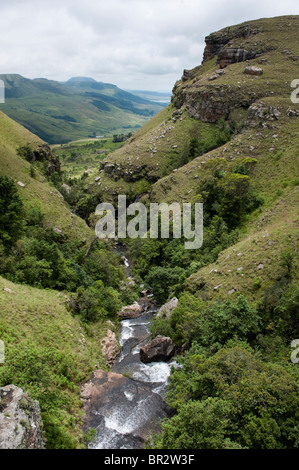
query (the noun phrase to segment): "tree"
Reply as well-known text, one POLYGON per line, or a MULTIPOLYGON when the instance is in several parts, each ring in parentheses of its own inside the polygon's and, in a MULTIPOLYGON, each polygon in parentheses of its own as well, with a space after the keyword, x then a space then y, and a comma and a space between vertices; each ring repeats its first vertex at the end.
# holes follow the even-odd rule
POLYGON ((5 248, 9 248, 15 244, 23 232, 24 213, 23 204, 18 192, 17 188, 12 178, 5 176, 1 176, 0 179, 0 242, 5 248))

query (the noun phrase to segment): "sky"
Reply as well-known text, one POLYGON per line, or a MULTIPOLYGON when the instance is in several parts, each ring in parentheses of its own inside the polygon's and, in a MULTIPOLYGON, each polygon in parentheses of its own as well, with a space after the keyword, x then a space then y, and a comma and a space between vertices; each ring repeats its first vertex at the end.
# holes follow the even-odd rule
POLYGON ((299 0, 204 0, 27 0, 0 0, 0 73, 17 73, 28 78, 45 78, 63 81, 75 76, 91 77, 99 81, 112 83, 124 89, 138 90, 171 91, 175 82, 180 79, 184 69, 190 69, 200 64, 202 60, 205 36, 224 27, 259 18, 295 14, 299 14, 299 0))

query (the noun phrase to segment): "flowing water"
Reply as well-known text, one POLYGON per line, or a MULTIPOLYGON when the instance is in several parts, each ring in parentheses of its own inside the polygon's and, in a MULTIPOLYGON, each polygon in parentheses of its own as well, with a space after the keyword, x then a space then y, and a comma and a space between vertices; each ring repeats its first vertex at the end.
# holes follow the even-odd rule
MULTIPOLYGON (((128 449, 143 448, 146 437, 152 432, 159 431, 161 419, 168 416, 164 399, 171 368, 176 362, 156 362, 145 364, 140 361, 140 348, 148 341, 149 331, 149 323, 156 310, 148 298, 144 297, 141 301, 143 312, 140 317, 135 319, 123 320, 120 338, 121 351, 116 362, 112 365, 111 372, 125 375, 118 379, 115 375, 115 382, 110 381, 107 387, 106 395, 101 396, 101 401, 93 412, 93 427, 97 429, 97 439, 90 447, 100 449, 128 449)), ((128 259, 124 258, 124 265, 129 269, 128 259)))

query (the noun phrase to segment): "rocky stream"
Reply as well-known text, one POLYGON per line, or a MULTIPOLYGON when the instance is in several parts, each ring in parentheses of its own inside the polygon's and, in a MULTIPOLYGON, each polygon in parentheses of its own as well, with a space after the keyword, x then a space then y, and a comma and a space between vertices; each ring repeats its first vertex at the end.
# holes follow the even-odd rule
MULTIPOLYGON (((165 396, 172 365, 177 365, 172 358, 166 362, 157 356, 153 362, 146 362, 141 360, 140 350, 149 340, 149 324, 157 309, 150 297, 146 295, 139 300, 142 310, 137 318, 124 319, 121 323, 120 345, 121 349, 109 372, 98 370, 93 373, 90 381, 84 387, 82 393, 86 416, 84 428, 85 432, 92 428, 97 430, 97 437, 89 446, 90 448, 101 449, 134 449, 143 448, 146 439, 151 433, 159 431, 161 420, 169 415, 169 410, 165 402, 165 396)), ((127 258, 123 260, 129 277, 130 272, 127 258)))

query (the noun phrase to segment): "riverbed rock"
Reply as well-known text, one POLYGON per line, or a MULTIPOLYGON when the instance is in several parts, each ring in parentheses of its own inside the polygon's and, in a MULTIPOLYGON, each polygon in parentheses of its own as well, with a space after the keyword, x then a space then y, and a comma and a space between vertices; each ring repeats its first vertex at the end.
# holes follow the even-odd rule
POLYGON ((158 318, 159 317, 169 318, 173 310, 177 307, 178 303, 178 299, 175 297, 174 296, 171 300, 166 303, 161 307, 160 308, 157 314, 158 318))
POLYGON ((40 409, 38 401, 34 400, 20 388, 14 385, 8 385, 0 389, 0 449, 44 449, 42 430, 42 422, 40 413, 40 409))
POLYGON ((172 340, 168 337, 163 336, 159 335, 149 343, 140 349, 140 358, 143 363, 157 362, 162 361, 167 361, 173 357, 175 353, 175 345, 172 340))
POLYGON ((134 302, 133 304, 128 306, 124 306, 120 312, 118 314, 120 320, 137 318, 140 316, 143 310, 143 308, 138 302, 134 302))
POLYGON ((143 448, 145 440, 151 433, 160 431, 161 427, 161 420, 168 416, 166 407, 162 397, 156 393, 152 393, 151 387, 148 384, 137 381, 118 373, 98 370, 93 372, 89 381, 81 387, 81 398, 83 405, 85 415, 83 427, 83 432, 87 433, 90 428, 97 429, 98 435, 96 439, 99 448, 111 449, 120 448, 143 448))
POLYGON ((116 337, 116 335, 112 330, 108 329, 106 335, 101 341, 101 345, 102 353, 105 358, 105 361, 107 365, 112 363, 115 359, 118 352, 118 343, 116 337))

